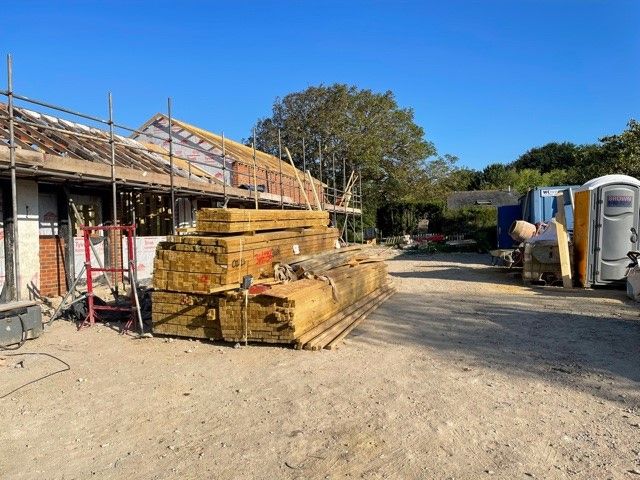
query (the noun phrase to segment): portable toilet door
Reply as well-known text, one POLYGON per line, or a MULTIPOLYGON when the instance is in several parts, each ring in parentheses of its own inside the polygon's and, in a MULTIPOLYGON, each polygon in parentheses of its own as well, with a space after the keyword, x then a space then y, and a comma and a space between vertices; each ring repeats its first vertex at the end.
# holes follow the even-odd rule
POLYGON ((576 191, 576 214, 583 217, 593 212, 593 217, 586 223, 582 217, 581 222, 584 226, 584 236, 574 232, 576 259, 577 269, 581 268, 580 256, 585 257, 581 267, 587 271, 576 273, 584 286, 595 285, 606 285, 624 281, 629 263, 627 252, 631 250, 637 250, 640 244, 638 235, 640 216, 640 181, 632 177, 621 175, 608 175, 591 180, 576 191), (578 203, 587 203, 590 208, 587 212, 585 206, 579 208, 578 203), (578 256, 576 248, 583 253, 578 256))
POLYGON ((629 262, 627 252, 638 249, 638 242, 640 182, 636 185, 614 184, 604 185, 598 189, 597 217, 600 223, 596 227, 595 269, 594 284, 605 284, 624 280, 626 275, 629 262))

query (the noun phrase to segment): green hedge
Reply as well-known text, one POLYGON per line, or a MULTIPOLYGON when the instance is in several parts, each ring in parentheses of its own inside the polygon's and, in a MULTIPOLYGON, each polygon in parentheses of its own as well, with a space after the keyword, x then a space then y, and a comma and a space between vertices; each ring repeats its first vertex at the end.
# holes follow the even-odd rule
POLYGON ((377 226, 383 237, 415 233, 420 219, 429 218, 429 233, 441 233, 447 235, 464 234, 466 238, 476 239, 481 250, 487 250, 495 246, 497 239, 497 210, 492 207, 469 207, 456 210, 446 210, 443 203, 428 202, 430 203, 390 203, 377 211, 377 226))

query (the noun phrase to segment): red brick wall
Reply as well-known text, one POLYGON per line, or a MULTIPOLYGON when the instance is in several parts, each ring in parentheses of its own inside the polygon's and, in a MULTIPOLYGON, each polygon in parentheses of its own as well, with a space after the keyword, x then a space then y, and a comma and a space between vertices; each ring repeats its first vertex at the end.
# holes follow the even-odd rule
MULTIPOLYGON (((280 172, 260 167, 256 168, 256 183, 259 185, 266 185, 268 193, 280 195, 281 191, 280 184, 280 172)), ((232 186, 236 187, 240 185, 253 185, 253 166, 244 163, 234 162, 232 169, 232 186)), ((282 176, 282 189, 283 195, 291 198, 297 204, 305 205, 305 200, 295 177, 284 174, 282 176)), ((315 206, 315 201, 311 185, 303 178, 303 174, 299 172, 300 180, 304 186, 310 203, 315 206)), ((323 188, 316 185, 316 192, 321 201, 324 193, 323 188)))
POLYGON ((65 273, 64 240, 57 236, 40 236, 39 241, 40 269, 40 293, 44 296, 58 296, 63 295, 67 292, 65 273))

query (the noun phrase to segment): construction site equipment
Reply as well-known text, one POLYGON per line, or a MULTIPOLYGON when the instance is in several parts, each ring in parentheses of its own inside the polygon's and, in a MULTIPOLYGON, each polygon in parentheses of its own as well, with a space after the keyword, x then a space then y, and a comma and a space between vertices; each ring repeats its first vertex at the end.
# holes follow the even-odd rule
POLYGON ((0 304, 0 349, 11 345, 19 346, 28 339, 36 338, 41 334, 43 329, 41 307, 34 301, 17 301, 0 304))
POLYGON ((574 260, 576 280, 580 286, 604 285, 624 283, 629 261, 626 252, 638 250, 640 246, 639 232, 640 180, 624 175, 607 175, 589 181, 575 191, 574 234, 575 255, 574 260))
POLYGON ((528 222, 520 220, 516 220, 518 221, 514 221, 509 229, 509 235, 517 242, 523 242, 535 235, 537 230, 536 226, 528 222))
MULTIPOLYGON (((555 285, 563 285, 563 275, 559 250, 557 240, 544 240, 533 243, 525 243, 524 251, 523 278, 525 282, 534 284, 555 285)), ((573 246, 569 243, 569 255, 572 255, 573 246)))
POLYGON ((144 328, 137 295, 135 252, 133 241, 135 229, 135 225, 99 226, 83 226, 79 227, 83 234, 85 258, 85 267, 87 286, 87 302, 88 310, 87 317, 80 327, 94 325, 97 315, 99 311, 116 312, 130 312, 130 320, 125 324, 124 330, 128 330, 137 319, 140 333, 143 333, 144 328), (103 272, 122 274, 127 273, 131 292, 130 303, 117 302, 113 304, 98 305, 94 300, 93 272, 103 272), (127 257, 126 261, 117 250, 113 254, 120 257, 120 266, 106 267, 102 266, 96 267, 92 265, 91 248, 91 237, 93 232, 110 232, 114 238, 120 238, 123 234, 127 241, 127 257))
POLYGON ((631 299, 636 301, 640 301, 640 266, 639 262, 640 256, 640 251, 631 251, 627 253, 627 255, 631 262, 628 267, 628 271, 626 281, 627 296, 631 299))
POLYGON ((500 249, 490 250, 489 253, 492 258, 492 266, 500 265, 504 266, 508 268, 517 267, 521 267, 523 258, 522 255, 522 250, 519 248, 510 248, 508 249, 500 249))

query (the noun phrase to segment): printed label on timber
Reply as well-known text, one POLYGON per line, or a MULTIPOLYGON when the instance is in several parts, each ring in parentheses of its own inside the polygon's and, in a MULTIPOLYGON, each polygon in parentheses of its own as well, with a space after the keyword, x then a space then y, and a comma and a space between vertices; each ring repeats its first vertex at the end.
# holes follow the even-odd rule
POLYGON ((234 259, 231 264, 232 268, 237 268, 246 265, 246 260, 244 259, 234 259))
POLYGON ((623 195, 607 195, 607 207, 632 207, 633 200, 633 196, 623 195))
POLYGON ((255 254, 254 257, 258 265, 262 265, 266 263, 270 263, 272 261, 273 257, 273 253, 272 249, 267 249, 260 251, 255 254))

